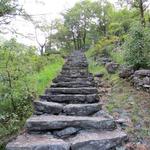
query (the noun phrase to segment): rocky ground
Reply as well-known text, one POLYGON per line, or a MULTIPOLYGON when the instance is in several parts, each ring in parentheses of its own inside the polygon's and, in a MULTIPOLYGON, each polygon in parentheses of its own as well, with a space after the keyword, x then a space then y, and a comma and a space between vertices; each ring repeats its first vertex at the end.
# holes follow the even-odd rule
MULTIPOLYGON (((142 91, 143 90, 139 91, 131 86, 130 83, 124 80, 118 78, 115 82, 111 82, 109 79, 107 80, 101 77, 96 77, 96 81, 98 88, 99 94, 104 104, 103 106, 104 108, 103 109, 109 112, 109 114, 113 116, 117 121, 120 127, 126 131, 127 132, 130 139, 129 143, 126 146, 126 149, 131 150, 149 150, 150 148, 150 93, 142 91)), ((121 148, 121 150, 124 150, 125 148, 121 148)))

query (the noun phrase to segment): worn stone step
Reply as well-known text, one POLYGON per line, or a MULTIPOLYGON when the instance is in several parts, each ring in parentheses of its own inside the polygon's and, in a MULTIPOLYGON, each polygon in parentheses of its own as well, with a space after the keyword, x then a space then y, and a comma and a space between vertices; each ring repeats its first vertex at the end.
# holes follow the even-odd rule
POLYGON ((79 77, 77 76, 81 76, 88 77, 89 75, 89 73, 88 72, 84 72, 76 71, 77 72, 69 71, 63 71, 63 69, 60 73, 61 75, 66 76, 74 76, 72 77, 76 76, 79 77))
POLYGON ((78 78, 64 77, 60 76, 56 78, 53 80, 53 83, 63 82, 61 81, 66 82, 90 82, 94 83, 94 78, 93 77, 83 78, 78 78))
POLYGON ((65 66, 74 67, 82 67, 80 68, 84 67, 88 67, 88 63, 79 63, 75 64, 71 63, 66 63, 65 66))
POLYGON ((96 94, 97 92, 97 88, 95 87, 89 87, 91 88, 87 87, 84 87, 80 88, 50 88, 45 90, 45 94, 52 94, 50 93, 55 94, 96 94))
MULTIPOLYGON (((80 76, 76 75, 74 76, 73 74, 69 75, 63 75, 63 77, 74 78, 87 78, 91 77, 92 79, 93 75, 90 73, 88 73, 88 74, 80 76)), ((62 74, 59 74, 59 76, 62 76, 62 74)))
POLYGON ((86 67, 72 67, 64 65, 62 68, 62 70, 88 70, 88 68, 86 67))
POLYGON ((93 76, 90 74, 82 74, 84 75, 80 74, 61 74, 61 72, 59 76, 65 77, 68 78, 68 77, 73 78, 88 78, 93 76))
POLYGON ((44 94, 46 95, 42 95, 40 96, 41 100, 51 101, 52 102, 65 103, 69 104, 71 103, 75 104, 73 103, 95 103, 99 101, 99 98, 97 94, 90 94, 86 95, 78 94, 66 94, 68 95, 64 94, 54 95, 50 94, 52 95, 48 94, 50 95, 44 94))
POLYGON ((21 135, 20 135, 14 140, 8 144, 7 143, 6 150, 70 150, 70 144, 66 142, 61 139, 57 139, 53 137, 50 135, 37 135, 35 134, 33 135, 25 133, 21 135))
POLYGON ((36 114, 40 115, 44 113, 50 114, 54 114, 55 115, 61 113, 63 110, 63 105, 58 103, 51 102, 41 101, 34 101, 34 105, 35 113, 36 114))
POLYGON ((97 132, 99 131, 93 132, 88 132, 86 131, 82 132, 74 137, 69 139, 69 141, 71 144, 71 150, 105 150, 116 149, 116 147, 121 145, 125 143, 128 139, 126 134, 125 133, 118 130, 113 130, 115 131, 111 131, 97 132))
POLYGON ((81 72, 86 73, 84 72, 88 73, 88 68, 83 69, 79 68, 78 69, 76 68, 77 69, 71 68, 67 68, 69 69, 62 69, 62 71, 69 73, 71 72, 72 73, 80 72, 83 73, 81 72))
POLYGON ((44 131, 49 132, 47 131, 60 130, 69 127, 79 128, 86 129, 96 129, 100 131, 101 130, 113 130, 116 128, 116 124, 114 120, 112 119, 101 117, 90 117, 72 116, 65 116, 61 115, 57 116, 53 115, 41 115, 39 116, 33 116, 29 118, 26 122, 26 127, 29 132, 33 132, 44 131))
POLYGON ((89 77, 89 74, 87 73, 79 73, 81 72, 75 73, 71 73, 61 72, 60 74, 61 76, 70 77, 76 77, 77 78, 81 77, 84 78, 82 77, 87 78, 89 77))
POLYGON ((96 103, 92 104, 71 104, 64 106, 63 110, 63 114, 64 113, 68 115, 79 116, 86 116, 91 115, 101 110, 102 108, 102 104, 100 103, 96 103))
POLYGON ((83 82, 78 82, 75 81, 71 82, 62 82, 54 83, 50 86, 54 88, 55 87, 64 87, 73 88, 86 87, 95 87, 95 83, 91 82, 87 82, 89 81, 85 82, 81 81, 83 82))
POLYGON ((72 116, 85 116, 92 115, 101 110, 102 106, 102 104, 101 103, 85 104, 72 104, 66 105, 52 102, 42 101, 35 101, 34 103, 35 113, 33 113, 38 115, 47 114, 54 114, 52 115, 64 114, 72 116))

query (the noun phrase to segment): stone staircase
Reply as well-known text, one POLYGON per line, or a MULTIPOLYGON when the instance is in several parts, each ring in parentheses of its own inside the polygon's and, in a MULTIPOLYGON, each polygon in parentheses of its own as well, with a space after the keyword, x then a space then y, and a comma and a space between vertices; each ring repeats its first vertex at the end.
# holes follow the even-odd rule
POLYGON ((112 117, 106 117, 102 115, 94 115, 102 110, 102 105, 97 94, 97 91, 92 74, 88 73, 88 64, 84 55, 81 51, 74 51, 69 57, 60 74, 57 78, 53 80, 52 87, 45 90, 45 94, 40 96, 40 100, 34 102, 35 113, 26 122, 26 132, 19 136, 11 142, 7 144, 6 149, 9 150, 111 150, 123 144, 127 141, 127 135, 123 132, 118 129, 116 124, 112 117))

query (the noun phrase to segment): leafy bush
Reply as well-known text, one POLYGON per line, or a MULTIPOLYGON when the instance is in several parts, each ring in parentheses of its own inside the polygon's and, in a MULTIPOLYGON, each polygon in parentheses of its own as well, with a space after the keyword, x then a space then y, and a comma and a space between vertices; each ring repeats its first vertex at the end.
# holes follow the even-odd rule
POLYGON ((87 55, 91 57, 99 57, 99 56, 104 54, 108 55, 109 51, 111 51, 113 48, 114 44, 118 41, 118 37, 114 36, 110 36, 108 37, 104 37, 97 42, 94 46, 95 47, 93 47, 88 51, 87 55))
POLYGON ((124 45, 123 43, 123 47, 125 54, 125 60, 127 63, 127 64, 131 65, 137 69, 141 67, 144 68, 150 67, 150 31, 148 27, 146 27, 144 28, 141 24, 137 23, 135 24, 133 24, 130 30, 129 34, 126 39, 124 45))
MULTIPOLYGON (((32 102, 35 97, 42 92, 49 82, 51 80, 57 75, 63 64, 63 59, 60 55, 56 54, 52 54, 48 56, 40 56, 35 52, 35 48, 25 46, 16 42, 14 38, 0 45, 0 139, 6 138, 6 137, 19 130, 23 125, 25 121, 32 113, 32 102)), ((0 146, 3 141, 2 139, 0 142, 0 146)))

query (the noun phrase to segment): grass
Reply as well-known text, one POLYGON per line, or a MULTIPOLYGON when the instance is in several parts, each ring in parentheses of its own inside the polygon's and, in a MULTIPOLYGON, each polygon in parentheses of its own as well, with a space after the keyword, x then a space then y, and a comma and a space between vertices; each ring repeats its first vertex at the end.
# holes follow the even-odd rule
MULTIPOLYGON (((21 114, 23 111, 23 118, 20 120, 17 114, 13 113, 10 106, 11 106, 10 100, 7 100, 5 101, 0 102, 0 107, 1 111, 0 116, 0 150, 4 150, 5 148, 4 143, 13 135, 18 133, 22 128, 23 127, 26 120, 32 113, 32 108, 30 100, 29 102, 19 104, 18 108, 22 109, 20 110, 21 114)), ((29 75, 27 78, 28 81, 29 79, 32 89, 31 94, 35 93, 36 96, 35 97, 39 96, 38 95, 43 93, 45 88, 50 85, 53 79, 57 76, 61 69, 64 62, 63 58, 57 56, 57 57, 51 60, 49 64, 42 69, 39 73, 34 73, 33 75, 29 75)))
POLYGON ((41 72, 34 75, 33 76, 31 80, 34 80, 36 89, 38 95, 43 93, 46 87, 49 86, 50 86, 51 83, 53 79, 57 76, 61 69, 63 64, 64 64, 64 62, 62 58, 59 59, 59 60, 52 63, 45 67, 44 68, 41 72))
POLYGON ((124 64, 125 63, 123 55, 123 52, 121 51, 111 51, 110 54, 110 56, 112 59, 113 60, 117 63, 120 64, 124 64))

